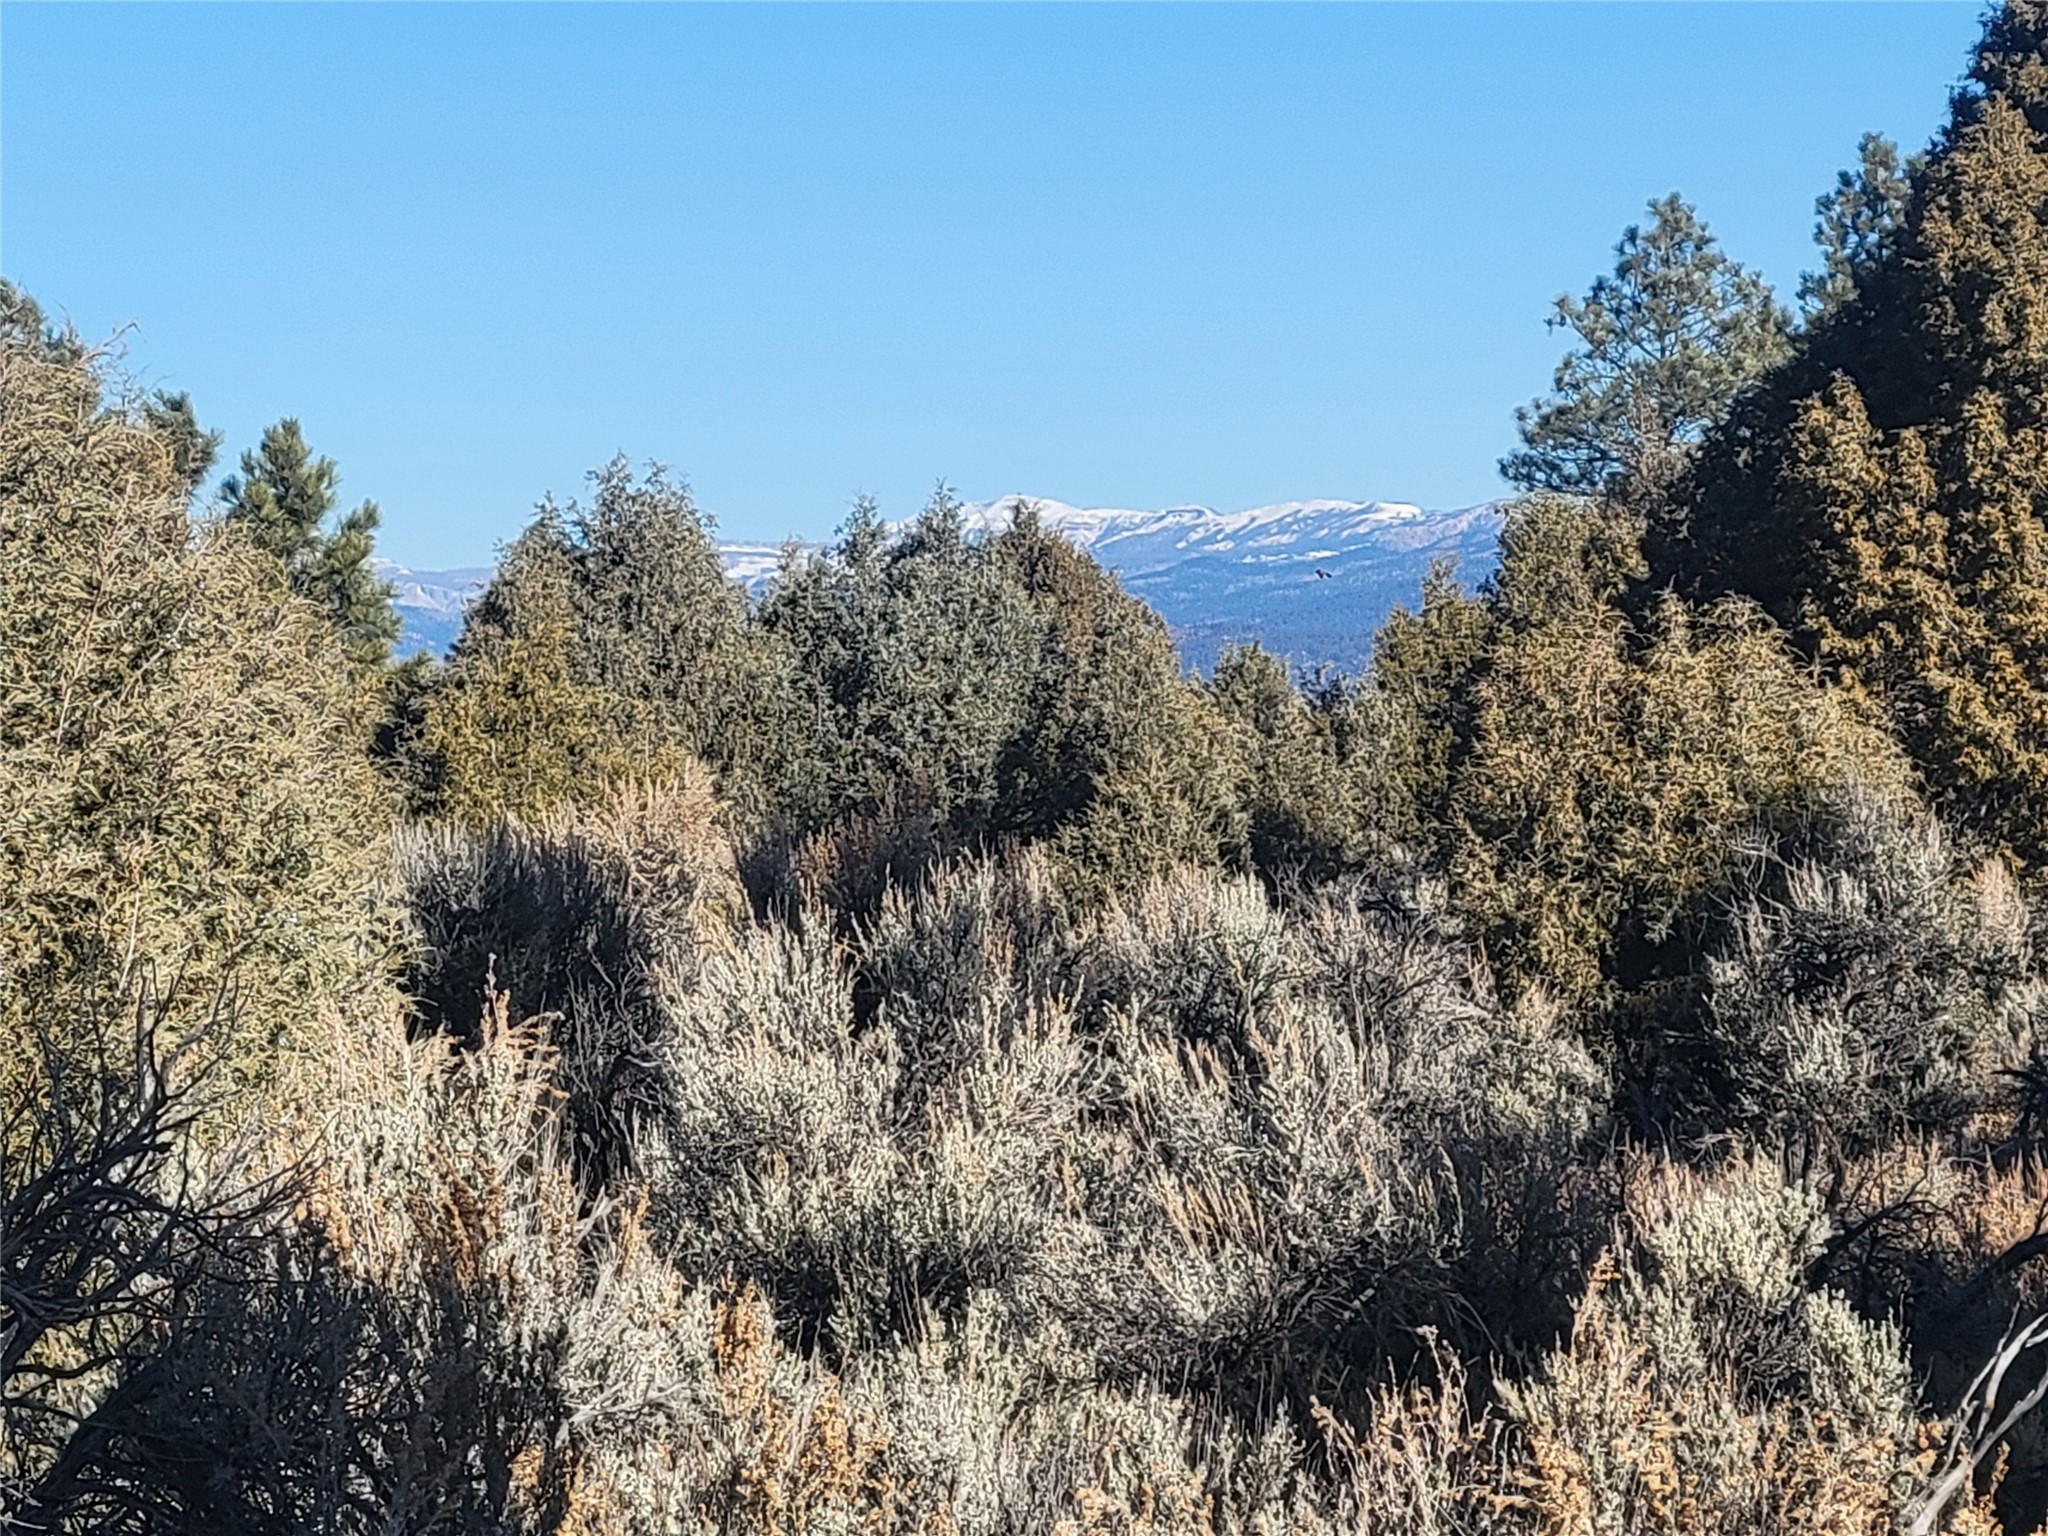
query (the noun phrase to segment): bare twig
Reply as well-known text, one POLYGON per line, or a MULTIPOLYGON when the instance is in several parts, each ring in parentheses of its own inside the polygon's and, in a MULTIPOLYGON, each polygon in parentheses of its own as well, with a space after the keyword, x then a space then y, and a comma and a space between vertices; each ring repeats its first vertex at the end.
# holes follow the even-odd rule
POLYGON ((2009 1329, 1997 1350, 1966 1389, 1950 1427, 1945 1455, 1926 1493, 1902 1511, 1901 1530, 1908 1536, 1934 1536, 1949 1505, 1970 1486, 1977 1472, 2019 1420, 2048 1396, 2048 1369, 2031 1389, 2000 1412, 2005 1377, 2024 1353, 2048 1341, 2048 1314, 2042 1314, 2017 1331, 2009 1329))

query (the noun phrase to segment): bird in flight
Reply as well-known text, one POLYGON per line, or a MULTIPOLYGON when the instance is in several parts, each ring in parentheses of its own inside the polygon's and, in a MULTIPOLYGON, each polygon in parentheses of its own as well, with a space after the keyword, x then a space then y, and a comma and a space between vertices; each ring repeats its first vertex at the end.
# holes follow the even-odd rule
POLYGON ((1326 570, 1321 568, 1316 568, 1314 574, 1317 579, 1332 579, 1332 574, 1326 570))

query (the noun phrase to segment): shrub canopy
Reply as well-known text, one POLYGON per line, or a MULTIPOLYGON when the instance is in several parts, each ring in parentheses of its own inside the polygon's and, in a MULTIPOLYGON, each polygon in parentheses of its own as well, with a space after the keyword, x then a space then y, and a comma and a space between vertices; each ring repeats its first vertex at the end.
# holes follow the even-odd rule
POLYGON ((0 337, 0 892, 0 1005, 10 1037, 33 1017, 52 1027, 81 990, 120 1000, 147 978, 182 1002, 169 1021, 207 1016, 223 992, 233 991, 242 1047, 258 1054, 328 1000, 358 987, 375 929, 373 883, 384 861, 385 799, 364 755, 360 702, 330 625, 235 528, 192 519, 177 444, 105 397, 102 378, 88 358, 52 358, 0 337))

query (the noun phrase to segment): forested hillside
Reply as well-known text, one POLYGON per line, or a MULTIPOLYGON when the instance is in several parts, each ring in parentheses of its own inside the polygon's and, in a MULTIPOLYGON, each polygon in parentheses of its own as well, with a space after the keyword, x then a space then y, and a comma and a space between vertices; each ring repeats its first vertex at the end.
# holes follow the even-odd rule
POLYGON ((682 483, 614 461, 507 545, 446 660, 392 661, 393 595, 371 564, 379 516, 285 418, 220 477, 201 402, 145 390, 11 286, 0 293, 0 1514, 24 1532, 284 1533, 1385 1533, 1389 1536, 2029 1533, 2048 1524, 2048 490, 2048 2, 1996 9, 1944 130, 1920 156, 1871 138, 1819 207, 1818 265, 1789 310, 1673 195, 1624 233, 1608 273, 1554 314, 1571 350, 1521 421, 1496 572, 1470 590, 1445 569, 1377 632, 1362 671, 1301 675, 1254 646, 1191 674, 1157 614, 1027 508, 981 537, 946 490, 900 531, 863 501, 825 551, 791 550, 761 594, 735 584, 682 483))

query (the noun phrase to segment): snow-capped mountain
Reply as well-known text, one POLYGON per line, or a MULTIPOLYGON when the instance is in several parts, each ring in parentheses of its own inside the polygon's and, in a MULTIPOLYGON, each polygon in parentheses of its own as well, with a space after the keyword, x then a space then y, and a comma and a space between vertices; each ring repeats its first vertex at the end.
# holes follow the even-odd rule
POLYGON ((780 563, 785 545, 776 543, 727 541, 721 540, 717 546, 727 576, 745 587, 750 594, 757 597, 763 595, 771 584, 780 563))
MULTIPOLYGON (((1168 621, 1186 662, 1206 673, 1225 647, 1256 640, 1300 665, 1332 664, 1355 671, 1368 659, 1373 634, 1395 606, 1417 602, 1423 577, 1436 559, 1451 559, 1468 585, 1492 570, 1503 513, 1501 502, 1439 512, 1399 502, 1299 501, 1228 513, 1197 506, 1152 511, 1078 508, 1042 499, 1035 501, 1041 520, 1118 573, 1126 589, 1145 600, 1168 621)), ((1004 528, 1029 498, 1010 496, 966 509, 971 526, 1004 528)))
MULTIPOLYGON (((1010 496, 966 508, 969 528, 986 533, 1007 527, 1021 506, 1032 501, 1042 521, 1118 572, 1126 589, 1150 603, 1169 622, 1187 663, 1207 672, 1225 646, 1255 639, 1302 666, 1330 663, 1355 671, 1369 655, 1372 634, 1397 604, 1416 602, 1424 574, 1434 560, 1451 558, 1468 584, 1487 574, 1494 561, 1503 508, 1499 503, 1434 512, 1406 503, 1325 500, 1282 503, 1233 513, 1188 506, 1157 511, 1075 507, 1056 501, 1010 496)), ((380 561, 381 572, 398 588, 397 606, 404 624, 401 652, 446 651, 460 628, 462 611, 490 577, 488 568, 414 572, 380 561)), ((728 574, 758 595, 772 579, 782 547, 775 543, 732 541, 719 544, 728 574)))
POLYGON ((467 605, 481 592, 493 573, 491 567, 469 567, 431 571, 412 571, 382 558, 371 561, 378 574, 394 586, 394 604, 402 624, 397 650, 401 656, 426 651, 445 655, 459 633, 467 605))

